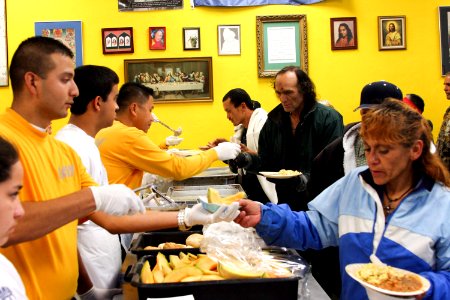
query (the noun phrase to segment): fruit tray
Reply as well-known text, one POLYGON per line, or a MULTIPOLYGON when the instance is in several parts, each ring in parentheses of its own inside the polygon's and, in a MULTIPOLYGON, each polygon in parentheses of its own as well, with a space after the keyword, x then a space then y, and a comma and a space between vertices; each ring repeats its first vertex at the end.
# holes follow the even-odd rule
POLYGON ((131 295, 136 299, 144 300, 148 298, 154 298, 173 297, 191 295, 197 300, 208 300, 212 299, 217 300, 242 299, 248 300, 273 299, 294 300, 298 298, 299 283, 303 284, 307 279, 306 275, 309 271, 309 266, 298 254, 294 255, 295 252, 288 251, 284 248, 278 248, 275 253, 289 253, 285 256, 291 260, 296 260, 305 266, 302 273, 291 277, 282 278, 233 279, 214 281, 203 281, 168 283, 157 283, 147 284, 141 283, 140 275, 143 264, 147 259, 153 267, 156 262, 156 255, 146 255, 140 258, 132 267, 128 269, 123 279, 124 296, 131 295))
POLYGON ((130 252, 134 254, 139 258, 145 255, 157 254, 158 252, 162 252, 167 255, 172 254, 179 254, 179 252, 190 252, 194 254, 200 253, 200 248, 184 248, 166 249, 144 250, 145 246, 153 246, 157 247, 160 243, 171 242, 181 244, 185 244, 186 238, 190 235, 196 233, 203 233, 200 231, 173 231, 171 232, 149 232, 140 234, 136 239, 132 241, 130 248, 130 252))

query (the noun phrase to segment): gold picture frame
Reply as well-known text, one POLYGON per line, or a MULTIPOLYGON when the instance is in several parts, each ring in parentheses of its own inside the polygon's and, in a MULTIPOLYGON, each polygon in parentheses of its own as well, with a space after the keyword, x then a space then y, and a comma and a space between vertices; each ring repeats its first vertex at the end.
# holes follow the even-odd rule
POLYGON ((306 23, 306 15, 276 15, 272 16, 256 16, 257 45, 258 73, 259 77, 274 77, 279 70, 286 66, 292 65, 300 67, 303 71, 308 72, 307 30, 306 23))
POLYGON ((161 103, 188 102, 200 102, 213 101, 213 84, 212 57, 193 57, 191 58, 170 58, 148 59, 134 59, 124 60, 125 78, 126 82, 139 82, 153 89, 154 91, 154 103, 161 103))

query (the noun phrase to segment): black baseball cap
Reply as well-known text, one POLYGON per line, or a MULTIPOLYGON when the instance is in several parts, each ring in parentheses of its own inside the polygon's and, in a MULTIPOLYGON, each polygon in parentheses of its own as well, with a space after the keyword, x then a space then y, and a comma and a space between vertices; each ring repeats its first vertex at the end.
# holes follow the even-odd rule
POLYGON ((397 99, 401 101, 403 97, 402 91, 395 85, 389 82, 385 81, 377 81, 365 85, 361 92, 360 105, 356 108, 354 110, 369 108, 375 105, 380 104, 384 101, 385 98, 393 98, 397 99))

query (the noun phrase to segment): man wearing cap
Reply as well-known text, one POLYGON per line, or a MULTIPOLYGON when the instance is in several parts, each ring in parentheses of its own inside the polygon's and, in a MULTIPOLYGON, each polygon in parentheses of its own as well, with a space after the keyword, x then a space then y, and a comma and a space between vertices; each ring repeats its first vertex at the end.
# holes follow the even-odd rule
MULTIPOLYGON (((450 106, 446 111, 444 115, 443 120, 438 137, 437 144, 437 151, 441 159, 450 171, 450 106)), ((450 72, 447 72, 444 81, 444 91, 446 95, 447 100, 450 100, 450 72)))
MULTIPOLYGON (((312 200, 326 188, 355 168, 366 164, 366 160, 364 150, 364 146, 359 134, 360 122, 356 122, 345 125, 344 135, 338 138, 328 145, 317 155, 313 161, 310 177, 308 184, 308 199, 312 200)), ((314 267, 312 269, 313 274, 316 279, 330 296, 334 295, 339 296, 341 287, 339 269, 339 257, 338 248, 334 247, 330 247, 311 254, 311 263, 314 267)), ((377 81, 365 85, 361 92, 360 104, 354 111, 359 109, 362 116, 369 108, 383 102, 385 98, 394 98, 401 101, 403 97, 401 90, 394 84, 384 81, 377 81)))

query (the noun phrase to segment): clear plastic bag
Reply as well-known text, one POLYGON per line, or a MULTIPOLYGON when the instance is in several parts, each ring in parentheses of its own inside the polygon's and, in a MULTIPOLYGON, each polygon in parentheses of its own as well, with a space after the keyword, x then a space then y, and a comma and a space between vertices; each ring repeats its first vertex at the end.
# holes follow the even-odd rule
POLYGON ((295 250, 277 247, 267 247, 261 238, 258 236, 253 228, 244 228, 237 224, 232 222, 220 222, 203 227, 203 239, 201 243, 201 251, 206 253, 211 257, 217 259, 221 264, 231 265, 233 269, 237 268, 253 274, 258 273, 264 274, 264 277, 273 278, 295 276, 306 280, 309 269, 309 264, 297 254, 295 250))

